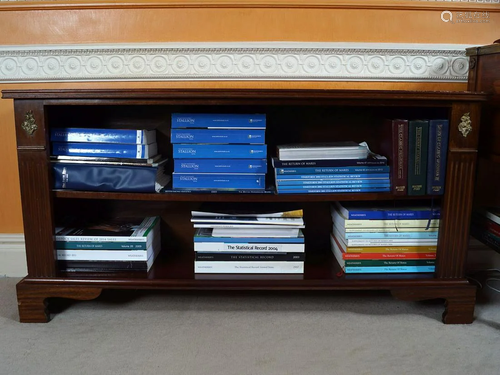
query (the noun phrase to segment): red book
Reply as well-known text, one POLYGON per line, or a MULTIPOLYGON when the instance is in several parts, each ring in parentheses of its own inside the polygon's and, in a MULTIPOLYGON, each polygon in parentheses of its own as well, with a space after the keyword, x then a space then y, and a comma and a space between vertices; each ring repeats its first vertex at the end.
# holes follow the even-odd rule
POLYGON ((392 120, 388 119, 384 121, 383 130, 383 139, 381 145, 381 154, 387 157, 391 170, 391 183, 393 195, 408 195, 408 183, 407 179, 408 175, 408 120, 398 119, 392 120))

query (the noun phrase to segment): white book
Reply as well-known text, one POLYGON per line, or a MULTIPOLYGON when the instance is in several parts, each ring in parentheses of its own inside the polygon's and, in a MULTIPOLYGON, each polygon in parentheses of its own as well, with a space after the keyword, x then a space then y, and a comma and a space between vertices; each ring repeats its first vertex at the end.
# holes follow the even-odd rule
POLYGON ((67 260, 90 261, 146 261, 153 252, 153 249, 143 250, 127 250, 123 251, 119 250, 74 250, 58 249, 56 253, 57 260, 67 260))
MULTIPOLYGON (((277 225, 255 224, 239 224, 233 223, 235 224, 227 223, 194 223, 193 226, 195 228, 212 228, 217 229, 215 228, 228 229, 265 229, 271 231, 275 229, 301 229, 305 228, 305 225, 277 225)), ((213 235, 214 237, 218 237, 214 234, 213 235)))
POLYGON ((274 217, 279 218, 283 218, 287 217, 292 218, 300 218, 303 216, 303 212, 302 208, 297 210, 285 211, 280 212, 258 213, 243 213, 239 211, 234 211, 234 210, 230 213, 214 212, 192 211, 191 213, 193 217, 209 217, 236 216, 241 217, 272 218, 274 217))
POLYGON ((267 217, 241 217, 237 216, 205 217, 199 217, 195 216, 191 218, 191 222, 196 223, 223 223, 246 224, 260 224, 273 226, 276 225, 284 225, 289 226, 304 225, 304 222, 302 218, 291 218, 273 217, 275 218, 267 217))
POLYGON ((304 262, 302 261, 294 262, 296 261, 289 261, 285 262, 281 261, 261 261, 253 262, 247 261, 241 262, 237 261, 233 262, 229 261, 223 261, 219 262, 215 261, 194 261, 194 273, 248 273, 252 274, 281 273, 304 273, 304 262))
POLYGON ((298 237, 300 233, 299 228, 266 228, 265 229, 259 228, 214 228, 212 232, 212 237, 247 237, 251 238, 260 237, 298 237))
POLYGON ((296 244, 290 243, 286 244, 274 243, 233 243, 211 242, 194 242, 194 250, 197 252, 230 252, 266 253, 277 253, 300 252, 305 252, 305 244, 296 244))
POLYGON ((338 142, 336 143, 319 143, 303 144, 281 145, 277 146, 279 159, 284 161, 301 160, 323 160, 346 159, 367 159, 369 150, 366 144, 357 144, 354 142, 338 142))

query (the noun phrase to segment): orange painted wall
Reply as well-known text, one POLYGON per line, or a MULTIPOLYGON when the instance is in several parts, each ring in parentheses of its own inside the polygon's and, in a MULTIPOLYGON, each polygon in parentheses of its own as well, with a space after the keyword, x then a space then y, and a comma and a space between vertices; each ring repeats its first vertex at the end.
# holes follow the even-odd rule
MULTIPOLYGON (((490 22, 486 24, 447 24, 441 21, 440 14, 450 4, 444 4, 442 9, 433 5, 421 10, 412 10, 403 8, 393 9, 313 8, 300 9, 272 8, 151 8, 137 7, 133 9, 56 9, 50 5, 44 10, 25 10, 10 4, 0 7, 0 45, 107 43, 184 42, 250 41, 345 42, 396 43, 440 43, 481 45, 490 43, 499 37, 500 9, 494 11, 492 6, 487 7, 490 12, 490 22)), ((0 90, 18 88, 93 88, 138 87, 239 87, 274 88, 344 88, 442 90, 463 90, 466 86, 460 83, 342 82, 136 82, 96 83, 4 84, 0 84, 0 90)), ((19 233, 23 231, 18 181, 12 101, 0 100, 0 172, 3 180, 0 186, 0 233, 19 233)))

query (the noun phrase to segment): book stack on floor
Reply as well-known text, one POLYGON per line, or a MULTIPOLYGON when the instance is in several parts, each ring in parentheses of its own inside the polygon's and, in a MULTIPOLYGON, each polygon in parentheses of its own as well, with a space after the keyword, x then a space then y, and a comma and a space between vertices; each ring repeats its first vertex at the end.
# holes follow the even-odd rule
POLYGON ((260 213, 238 213, 238 217, 231 213, 219 213, 196 211, 191 212, 195 230, 194 244, 195 256, 194 268, 196 274, 210 273, 231 274, 296 274, 304 272, 305 249, 304 238, 301 230, 304 226, 301 209, 295 211, 260 213))
POLYGON ((63 128, 62 128, 52 128, 50 134, 52 152, 51 157, 55 189, 102 191, 135 192, 158 192, 170 182, 170 177, 165 173, 166 159, 162 159, 157 151, 156 130, 132 129, 63 128))
POLYGON ((416 120, 394 119, 385 121, 383 141, 380 148, 380 152, 387 156, 392 170, 392 192, 396 195, 444 195, 444 185, 446 173, 449 127, 449 119, 416 120))
POLYGON ((79 223, 70 221, 65 225, 56 229, 55 238, 56 256, 60 270, 68 272, 110 272, 133 271, 149 271, 160 250, 160 217, 146 217, 144 218, 119 218, 79 223))
POLYGON ((440 212, 439 208, 418 206, 404 207, 387 207, 370 205, 359 203, 335 202, 332 206, 333 232, 331 236, 332 252, 345 274, 377 273, 419 273, 434 272, 437 246, 440 212))
POLYGON ((275 172, 276 189, 279 194, 332 193, 378 192, 390 192, 389 168, 386 157, 371 153, 365 143, 358 144, 354 142, 342 142, 329 144, 302 144, 278 146, 277 155, 272 161, 275 172))
POLYGON ((266 118, 265 114, 191 114, 173 113, 172 118, 171 141, 173 145, 174 168, 173 179, 173 190, 264 190, 267 170, 267 148, 265 142, 266 118))
POLYGON ((476 208, 473 213, 471 227, 471 235, 498 252, 500 252, 500 208, 488 207, 490 208, 476 208))

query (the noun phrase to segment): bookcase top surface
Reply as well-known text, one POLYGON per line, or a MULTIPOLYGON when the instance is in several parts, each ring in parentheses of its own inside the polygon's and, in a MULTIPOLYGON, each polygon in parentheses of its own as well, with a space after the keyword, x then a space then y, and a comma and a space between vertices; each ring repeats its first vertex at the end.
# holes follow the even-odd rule
POLYGON ((217 99, 221 100, 234 99, 238 100, 255 99, 307 100, 311 99, 334 100, 394 100, 443 101, 486 101, 488 97, 487 93, 464 91, 419 91, 385 90, 309 89, 75 89, 20 89, 16 90, 2 90, 2 98, 7 99, 67 100, 92 99, 137 99, 144 100, 197 99, 204 100, 217 99))

